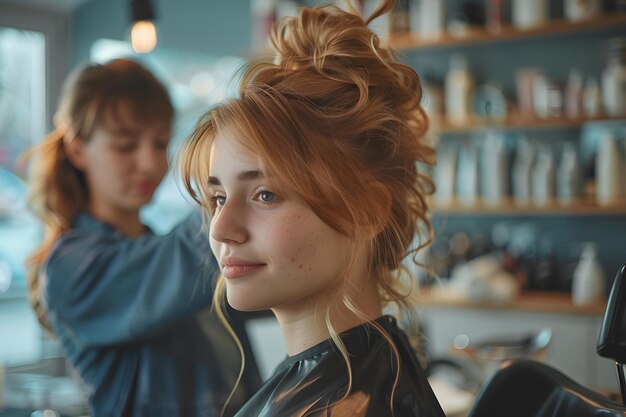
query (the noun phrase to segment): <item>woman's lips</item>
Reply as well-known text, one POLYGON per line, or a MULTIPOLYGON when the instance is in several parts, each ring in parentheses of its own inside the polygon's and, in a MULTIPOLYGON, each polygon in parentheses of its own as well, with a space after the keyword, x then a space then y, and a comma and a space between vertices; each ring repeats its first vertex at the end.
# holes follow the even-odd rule
POLYGON ((252 273, 256 272, 265 266, 265 264, 251 262, 247 261, 239 260, 228 260, 222 263, 222 274, 227 278, 237 278, 245 276, 252 273))
POLYGON ((153 181, 141 181, 136 184, 135 188, 139 194, 149 194, 153 193, 156 189, 157 188, 157 184, 153 181))

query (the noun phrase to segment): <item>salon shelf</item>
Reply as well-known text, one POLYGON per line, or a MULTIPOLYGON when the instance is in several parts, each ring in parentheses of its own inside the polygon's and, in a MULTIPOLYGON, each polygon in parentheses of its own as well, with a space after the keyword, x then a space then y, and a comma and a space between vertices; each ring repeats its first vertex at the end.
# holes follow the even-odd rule
POLYGON ((511 130, 537 130, 560 129, 577 129, 589 123, 607 123, 619 121, 626 121, 626 115, 619 117, 607 117, 581 118, 570 119, 562 118, 547 118, 543 119, 537 118, 526 118, 513 116, 503 122, 475 120, 469 123, 457 125, 443 122, 443 123, 434 122, 431 127, 433 132, 439 134, 450 134, 490 130, 504 131, 511 130))
POLYGON ((493 32, 483 28, 470 28, 466 35, 453 36, 449 34, 444 34, 439 38, 431 40, 420 40, 410 34, 395 34, 390 37, 389 45, 398 50, 419 50, 434 49, 453 46, 459 46, 475 44, 496 43, 534 38, 555 36, 593 30, 601 30, 613 27, 626 27, 626 14, 611 14, 588 19, 578 22, 572 22, 565 20, 552 20, 545 24, 531 29, 518 29, 510 25, 503 25, 500 31, 493 32))
POLYGON ((530 205, 524 206, 514 204, 512 201, 508 200, 503 203, 496 205, 489 205, 482 203, 469 206, 456 202, 452 204, 443 206, 433 203, 433 213, 439 215, 461 215, 466 216, 470 215, 523 216, 590 216, 594 215, 603 216, 626 216, 626 202, 603 206, 590 202, 586 202, 573 203, 569 205, 560 205, 556 203, 543 206, 530 205))
POLYGON ((581 306, 573 304, 570 293, 561 292, 522 292, 514 300, 502 302, 486 301, 478 301, 470 300, 459 294, 448 290, 440 289, 421 289, 419 297, 419 305, 427 307, 439 307, 462 308, 497 310, 509 310, 548 313, 557 313, 577 315, 602 315, 606 306, 606 299, 599 300, 591 304, 581 306))

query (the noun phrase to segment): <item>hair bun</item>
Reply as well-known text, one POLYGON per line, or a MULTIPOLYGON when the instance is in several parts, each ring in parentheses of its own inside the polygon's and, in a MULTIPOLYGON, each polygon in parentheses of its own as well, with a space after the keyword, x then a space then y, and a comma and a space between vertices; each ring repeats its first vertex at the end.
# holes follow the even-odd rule
POLYGON ((328 97, 328 91, 332 84, 337 91, 354 90, 354 99, 351 104, 344 101, 345 106, 360 106, 373 94, 379 97, 387 96, 392 105, 415 110, 416 95, 421 97, 421 89, 418 77, 412 69, 396 60, 391 50, 381 46, 378 37, 367 25, 373 19, 393 9, 394 1, 384 0, 368 19, 331 5, 327 5, 314 8, 303 7, 298 16, 281 19, 273 28, 270 40, 272 47, 276 54, 274 71, 265 66, 265 74, 256 73, 254 79, 275 88, 289 84, 291 90, 315 100, 315 89, 324 84, 323 95, 328 97))
POLYGON ((363 45, 363 40, 368 44, 371 33, 361 17, 344 11, 334 6, 323 6, 318 8, 303 8, 299 16, 281 19, 272 30, 270 42, 277 55, 277 63, 285 68, 296 69, 312 67, 322 72, 328 58, 348 58, 369 45, 363 45))

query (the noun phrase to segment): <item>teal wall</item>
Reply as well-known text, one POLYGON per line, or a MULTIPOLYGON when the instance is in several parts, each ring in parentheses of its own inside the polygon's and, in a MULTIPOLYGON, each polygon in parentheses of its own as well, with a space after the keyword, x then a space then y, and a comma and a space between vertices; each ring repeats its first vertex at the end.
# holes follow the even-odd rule
MULTIPOLYGON (((157 17, 157 26, 159 42, 157 49, 190 52, 216 56, 245 54, 250 44, 250 5, 248 0, 213 1, 209 0, 154 0, 157 17)), ((72 17, 72 62, 76 64, 89 59, 89 54, 92 43, 101 38, 120 40, 127 40, 129 36, 129 0, 91 0, 75 11, 72 17)))

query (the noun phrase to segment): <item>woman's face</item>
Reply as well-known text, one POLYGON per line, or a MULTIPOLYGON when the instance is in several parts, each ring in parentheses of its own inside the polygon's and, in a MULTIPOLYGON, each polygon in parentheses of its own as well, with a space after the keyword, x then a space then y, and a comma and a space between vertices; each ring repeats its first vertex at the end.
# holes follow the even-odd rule
POLYGON ((226 281, 228 302, 235 308, 243 311, 309 306, 340 283, 350 257, 351 245, 349 238, 334 230, 320 219, 307 204, 290 190, 279 186, 274 179, 265 175, 259 157, 242 146, 238 138, 228 131, 218 133, 211 148, 210 191, 216 207, 211 223, 211 245, 226 281))
POLYGON ((144 123, 135 118, 133 110, 129 103, 121 102, 117 111, 106 114, 102 123, 96 128, 91 136, 82 146, 80 168, 85 174, 89 190, 90 204, 114 213, 120 211, 136 211, 151 200, 156 189, 168 170, 167 149, 171 135, 169 122, 144 123))

